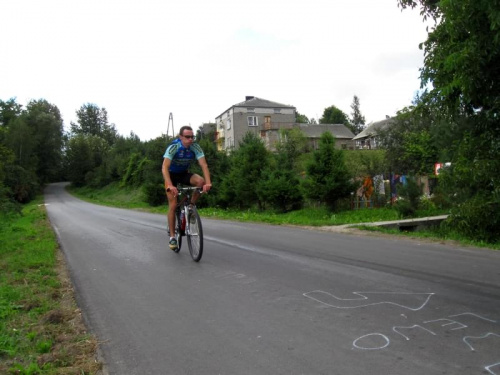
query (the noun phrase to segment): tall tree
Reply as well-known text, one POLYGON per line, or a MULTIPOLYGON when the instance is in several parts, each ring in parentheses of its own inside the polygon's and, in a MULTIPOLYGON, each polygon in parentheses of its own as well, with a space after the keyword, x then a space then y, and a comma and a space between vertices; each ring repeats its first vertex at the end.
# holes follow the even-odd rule
POLYGON ((69 140, 67 150, 67 167, 68 169, 66 173, 71 183, 77 186, 82 186, 88 184, 93 184, 93 180, 98 169, 103 163, 103 158, 107 155, 109 147, 105 140, 97 136, 80 134, 73 137, 69 140))
POLYGON ((451 212, 451 226, 463 233, 475 238, 493 241, 500 239, 498 228, 500 224, 500 134, 500 42, 500 6, 498 1, 470 0, 439 1, 431 0, 398 0, 398 4, 403 8, 420 6, 422 16, 435 21, 426 41, 421 44, 425 55, 424 66, 421 70, 421 83, 423 87, 432 86, 429 94, 431 105, 437 109, 436 113, 442 114, 456 123, 467 125, 460 134, 455 134, 456 140, 450 153, 452 166, 443 182, 448 181, 447 189, 460 204, 451 212))
POLYGON ((21 114, 22 110, 22 105, 17 103, 15 97, 5 101, 0 100, 0 126, 6 127, 11 120, 17 117, 21 114))
POLYGON ((299 188, 300 184, 298 174, 296 171, 296 163, 298 158, 305 150, 307 140, 301 129, 280 130, 280 141, 276 146, 278 152, 272 155, 273 161, 264 172, 261 179, 257 185, 257 192, 261 201, 267 203, 283 212, 293 209, 299 208, 302 204, 303 200, 302 192, 299 188))
POLYGON ((437 22, 429 33, 426 41, 420 45, 424 50, 425 57, 424 66, 421 70, 422 87, 432 82, 431 94, 435 99, 451 109, 460 113, 472 113, 478 110, 489 112, 490 117, 497 115, 500 105, 500 39, 500 7, 498 1, 480 1, 462 0, 446 1, 424 0, 398 0, 399 6, 414 8, 420 4, 422 14, 424 18, 432 18, 437 22))
POLYGON ((99 108, 96 104, 88 103, 81 106, 79 110, 75 111, 79 122, 75 123, 71 123, 71 131, 76 134, 82 134, 98 136, 106 140, 109 145, 113 144, 117 137, 117 132, 114 124, 109 124, 107 110, 104 108, 99 108))
POLYGON ((42 98, 41 100, 34 100, 29 102, 23 117, 25 122, 32 130, 35 140, 35 147, 34 152, 37 158, 37 163, 35 171, 41 183, 52 182, 57 180, 61 177, 62 171, 62 157, 64 138, 63 121, 59 109, 42 98))
POLYGON ((327 205, 328 208, 333 211, 337 208, 339 201, 349 196, 352 191, 356 188, 351 180, 351 175, 346 166, 344 159, 344 151, 335 149, 335 138, 330 132, 324 132, 321 136, 318 150, 314 151, 312 160, 307 166, 307 173, 306 178, 303 184, 305 195, 312 200, 316 200, 327 205))
POLYGON ((349 128, 350 130, 354 132, 354 129, 347 115, 343 111, 336 107, 337 106, 332 105, 332 106, 325 108, 322 116, 319 121, 320 124, 342 124, 349 128))
POLYGON ((298 112, 296 112, 296 118, 295 122, 298 123, 310 123, 310 121, 307 116, 302 114, 298 112))
POLYGON ((360 103, 359 99, 355 94, 353 98, 353 102, 351 105, 352 112, 351 113, 351 122, 354 135, 358 134, 364 129, 365 125, 365 117, 361 114, 360 107, 360 103))
POLYGON ((261 180, 263 172, 267 167, 269 160, 269 154, 264 144, 258 136, 251 132, 247 132, 239 145, 239 148, 231 154, 231 165, 229 171, 224 177, 221 188, 221 197, 224 202, 229 205, 234 205, 240 208, 246 208, 254 206, 256 203, 260 206, 259 199, 257 193, 257 183, 261 180))

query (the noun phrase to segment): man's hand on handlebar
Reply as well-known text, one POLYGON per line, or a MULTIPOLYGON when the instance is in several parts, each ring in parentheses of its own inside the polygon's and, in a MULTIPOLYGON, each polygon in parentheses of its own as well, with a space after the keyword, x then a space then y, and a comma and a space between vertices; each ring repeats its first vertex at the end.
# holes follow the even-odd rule
POLYGON ((212 185, 213 184, 205 184, 202 189, 203 193, 209 193, 207 192, 211 189, 212 185))
POLYGON ((172 193, 175 198, 178 194, 178 189, 174 186, 167 186, 166 188, 166 192, 168 192, 172 193))

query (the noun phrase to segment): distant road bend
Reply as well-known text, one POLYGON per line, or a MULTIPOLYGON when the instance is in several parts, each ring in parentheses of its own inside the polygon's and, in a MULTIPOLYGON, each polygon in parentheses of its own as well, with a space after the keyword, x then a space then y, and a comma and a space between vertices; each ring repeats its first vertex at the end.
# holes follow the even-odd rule
POLYGON ((98 336, 107 372, 111 374, 273 374, 406 374, 500 374, 500 252, 396 239, 207 219, 203 218, 206 251, 200 263, 192 262, 186 246, 178 255, 167 248, 166 216, 100 206, 84 202, 67 194, 62 183, 47 186, 45 193, 47 211, 67 260, 79 303, 89 328, 98 336))

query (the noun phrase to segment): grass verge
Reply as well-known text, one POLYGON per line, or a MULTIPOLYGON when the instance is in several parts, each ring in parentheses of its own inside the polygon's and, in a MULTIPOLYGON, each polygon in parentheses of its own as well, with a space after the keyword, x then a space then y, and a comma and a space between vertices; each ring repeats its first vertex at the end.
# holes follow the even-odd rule
POLYGON ((2 223, 0 230, 1 245, 0 250, 0 374, 66 374, 99 374, 102 366, 96 359, 97 342, 95 338, 87 333, 75 301, 71 282, 67 273, 63 257, 60 251, 54 234, 50 226, 41 197, 23 207, 21 216, 0 217, 2 223))
POLYGON ((423 230, 417 231, 402 231, 398 229, 392 229, 373 226, 360 225, 354 227, 361 230, 362 230, 392 235, 408 237, 419 239, 424 239, 441 242, 450 242, 450 241, 463 246, 469 246, 487 248, 496 250, 500 250, 500 243, 488 243, 480 241, 473 241, 464 237, 460 233, 444 230, 438 226, 423 230))
MULTIPOLYGON (((260 211, 256 209, 240 210, 215 208, 199 208, 200 214, 205 217, 251 222, 261 222, 278 225, 325 226, 382 221, 397 220, 398 214, 395 209, 385 208, 353 210, 338 212, 333 214, 324 208, 307 208, 285 213, 281 213, 270 211, 260 211)), ((100 189, 67 187, 70 192, 81 199, 94 203, 108 206, 142 210, 154 213, 166 213, 168 206, 152 207, 143 200, 143 196, 140 188, 121 188, 115 183, 100 189)), ((442 212, 421 212, 420 216, 426 216, 442 214, 442 212)))

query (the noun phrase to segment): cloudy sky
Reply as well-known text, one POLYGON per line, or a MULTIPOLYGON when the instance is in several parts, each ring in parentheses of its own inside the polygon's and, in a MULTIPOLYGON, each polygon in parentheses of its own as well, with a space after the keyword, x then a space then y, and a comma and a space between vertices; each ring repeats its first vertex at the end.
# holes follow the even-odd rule
POLYGON ((195 128, 205 122, 212 122, 220 114, 249 95, 294 106, 309 118, 319 118, 327 106, 335 105, 350 116, 353 96, 358 95, 367 123, 380 120, 409 104, 420 86, 419 69, 423 63, 423 53, 417 46, 426 39, 426 28, 417 9, 400 11, 395 0, 187 0, 1 0, 0 99, 16 98, 19 104, 25 105, 32 99, 45 99, 60 108, 66 128, 76 119, 75 111, 87 102, 107 109, 109 122, 115 124, 120 134, 127 135, 132 131, 145 141, 167 132, 169 112, 173 114, 175 130, 188 123, 195 128))

